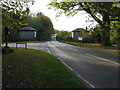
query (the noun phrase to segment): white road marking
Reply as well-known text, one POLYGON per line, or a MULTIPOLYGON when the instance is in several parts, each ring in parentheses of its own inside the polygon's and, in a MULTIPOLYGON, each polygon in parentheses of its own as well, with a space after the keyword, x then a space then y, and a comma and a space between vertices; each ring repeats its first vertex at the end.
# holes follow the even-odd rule
POLYGON ((46 46, 49 54, 52 54, 49 49, 47 44, 46 42, 46 46))
POLYGON ((75 71, 71 68, 67 65, 67 64, 62 61, 62 63, 72 71, 75 71))
POLYGON ((86 54, 86 55, 94 57, 102 60, 108 62, 113 63, 119 65, 119 63, 109 60, 104 58, 98 57, 94 55, 88 54, 86 54))
POLYGON ((63 63, 63 59, 62 61, 59 57, 57 57, 64 65, 72 71, 75 71, 70 67, 64 62, 63 63))
POLYGON ((70 67, 64 62, 63 61, 63 60, 58 57, 57 57, 65 66, 73 72, 81 79, 92 88, 95 88, 95 86, 91 84, 91 83, 86 80, 80 75, 70 67))
POLYGON ((90 86, 93 88, 95 88, 95 86, 91 84, 91 83, 86 80, 80 75, 76 72, 75 72, 78 77, 79 77, 90 86))

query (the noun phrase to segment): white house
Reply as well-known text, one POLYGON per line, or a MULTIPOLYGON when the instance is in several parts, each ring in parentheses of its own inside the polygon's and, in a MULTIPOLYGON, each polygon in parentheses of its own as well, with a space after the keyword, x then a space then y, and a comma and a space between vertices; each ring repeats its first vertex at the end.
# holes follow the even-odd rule
POLYGON ((29 26, 26 26, 20 29, 18 29, 18 32, 21 39, 30 39, 28 40, 36 38, 36 29, 33 28, 29 26))
POLYGON ((82 42, 82 31, 86 29, 80 28, 78 28, 72 31, 72 38, 75 40, 81 40, 82 42))

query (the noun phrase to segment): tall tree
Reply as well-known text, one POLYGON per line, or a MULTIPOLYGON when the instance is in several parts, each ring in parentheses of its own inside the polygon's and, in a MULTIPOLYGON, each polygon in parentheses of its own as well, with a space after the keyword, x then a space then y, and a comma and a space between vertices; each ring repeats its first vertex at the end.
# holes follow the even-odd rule
POLYGON ((72 40, 71 32, 66 31, 62 30, 63 31, 55 30, 56 35, 56 39, 59 41, 68 41, 72 40))
MULTIPOLYGON (((4 27, 7 26, 9 27, 9 31, 11 32, 8 39, 14 41, 12 40, 16 41, 18 38, 17 30, 15 29, 19 29, 18 28, 22 26, 20 25, 25 25, 26 23, 25 24, 25 19, 28 15, 29 13, 29 9, 27 5, 28 5, 28 2, 33 2, 33 0, 29 1, 31 0, 25 1, 27 0, 1 0, 0 3, 0 9, 2 10, 2 14, 1 12, 0 14, 2 18, 2 27, 3 29, 1 30, 4 30, 4 27)), ((2 39, 4 40, 4 32, 1 33, 3 33, 2 36, 3 38, 2 39)))
MULTIPOLYGON (((20 1, 16 0, 6 0, 8 1, 4 0, 1 0, 0 3, 1 6, 0 6, 2 9, 2 20, 3 26, 7 25, 8 26, 11 28, 19 28, 20 26, 25 24, 24 19, 28 16, 29 12, 28 3, 27 5, 28 1, 24 0, 18 0, 20 1)), ((34 2, 32 0, 30 1, 34 2)))
POLYGON ((51 2, 49 5, 56 8, 57 9, 61 9, 60 14, 63 13, 65 13, 68 17, 68 15, 72 15, 72 16, 76 14, 78 13, 76 12, 83 10, 87 12, 89 14, 90 14, 93 19, 98 22, 98 23, 102 28, 102 32, 101 30, 102 36, 102 45, 106 46, 110 46, 111 45, 110 36, 110 32, 111 28, 110 27, 110 23, 113 21, 119 21, 120 19, 119 12, 120 14, 120 8, 117 7, 117 4, 119 3, 113 2, 115 3, 111 2, 98 2, 100 3, 96 2, 92 3, 94 2, 59 2, 58 4, 57 0, 54 0, 54 2, 51 2), (102 20, 98 17, 99 13, 102 17, 102 20))
POLYGON ((27 20, 28 25, 32 26, 32 27, 36 28, 37 32, 37 36, 36 34, 38 40, 50 40, 50 39, 53 33, 54 34, 55 33, 52 22, 49 17, 45 16, 43 13, 39 12, 38 12, 36 16, 32 17, 29 17, 27 20))

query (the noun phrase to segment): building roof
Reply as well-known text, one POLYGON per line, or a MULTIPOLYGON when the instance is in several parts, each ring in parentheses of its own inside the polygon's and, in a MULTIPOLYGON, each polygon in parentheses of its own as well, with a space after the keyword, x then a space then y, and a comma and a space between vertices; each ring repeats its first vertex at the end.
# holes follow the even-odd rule
POLYGON ((17 30, 22 31, 34 31, 37 30, 29 26, 26 26, 17 30))
POLYGON ((86 30, 83 28, 77 28, 71 32, 78 32, 82 30, 86 30))

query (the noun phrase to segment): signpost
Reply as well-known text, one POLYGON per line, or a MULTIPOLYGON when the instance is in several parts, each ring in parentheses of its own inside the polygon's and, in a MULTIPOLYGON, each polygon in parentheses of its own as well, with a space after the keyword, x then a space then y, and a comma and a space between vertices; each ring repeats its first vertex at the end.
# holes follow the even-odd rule
POLYGON ((13 49, 10 49, 7 42, 8 40, 8 35, 10 34, 9 29, 7 26, 5 26, 4 31, 5 38, 4 39, 5 43, 5 47, 3 48, 2 52, 6 54, 8 53, 12 53, 13 51, 13 49))
POLYGON ((5 39, 4 39, 6 43, 4 48, 9 48, 8 45, 7 41, 9 32, 9 28, 6 26, 5 25, 4 31, 5 39))

